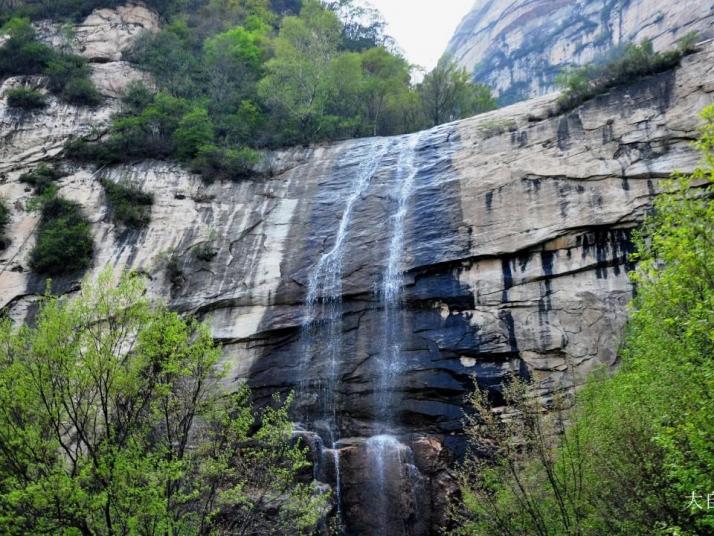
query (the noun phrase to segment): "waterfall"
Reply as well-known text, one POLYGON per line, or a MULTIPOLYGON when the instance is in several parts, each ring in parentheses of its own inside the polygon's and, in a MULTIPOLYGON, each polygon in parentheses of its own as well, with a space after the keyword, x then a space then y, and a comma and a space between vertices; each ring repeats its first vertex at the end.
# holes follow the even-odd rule
POLYGON ((394 394, 398 389, 399 376, 404 369, 402 346, 405 322, 402 306, 404 259, 408 214, 418 172, 417 152, 421 134, 398 137, 394 141, 377 140, 354 147, 343 159, 347 167, 354 164, 354 171, 349 172, 349 186, 327 191, 330 196, 325 202, 333 207, 343 206, 332 246, 320 256, 308 276, 305 316, 300 335, 302 377, 299 381, 298 398, 302 398, 306 411, 304 424, 313 433, 318 435, 319 453, 317 473, 333 482, 338 518, 342 523, 340 427, 337 396, 343 371, 343 266, 354 224, 354 214, 363 198, 386 187, 392 212, 385 225, 374 228, 383 230, 386 245, 384 270, 375 295, 383 331, 382 341, 377 342, 373 373, 374 388, 372 436, 362 443, 370 479, 372 518, 379 535, 408 533, 407 518, 417 515, 415 490, 419 475, 414 463, 412 449, 398 439, 394 394), (394 170, 387 183, 372 181, 382 167, 394 170), (410 505, 404 505, 401 497, 412 495, 410 505))
POLYGON ((402 368, 401 343, 401 303, 403 279, 402 263, 404 250, 405 224, 409 206, 409 202, 418 170, 416 163, 416 148, 421 136, 416 134, 406 137, 400 147, 399 160, 397 166, 397 183, 396 196, 397 209, 392 218, 391 229, 387 262, 380 291, 380 299, 384 316, 383 322, 384 330, 383 343, 379 363, 379 391, 377 415, 386 427, 390 427, 393 417, 392 406, 395 380, 402 368))
POLYGON ((396 178, 396 211, 391 219, 391 234, 386 265, 379 295, 383 314, 383 325, 384 333, 378 367, 378 393, 375 415, 383 432, 366 440, 367 456, 371 466, 373 479, 380 495, 376 498, 376 512, 379 534, 407 534, 404 517, 396 498, 400 495, 395 490, 414 488, 412 450, 394 437, 394 415, 396 383, 403 369, 402 342, 403 324, 402 301, 404 245, 409 204, 418 170, 416 150, 422 136, 416 134, 405 137, 401 143, 396 178), (413 470, 407 471, 407 466, 413 470))
POLYGON ((370 437, 366 443, 367 457, 371 462, 370 467, 373 481, 377 486, 378 494, 374 514, 376 527, 380 536, 393 535, 407 535, 409 531, 399 504, 400 495, 408 490, 413 508, 417 504, 416 493, 416 479, 418 471, 415 465, 413 453, 410 447, 406 446, 389 433, 370 437))
MULTIPOLYGON (((322 255, 309 275, 306 302, 307 313, 301 329, 302 369, 306 374, 311 370, 309 365, 314 358, 327 356, 328 368, 325 375, 318 380, 315 386, 319 400, 318 417, 309 423, 311 428, 324 439, 323 456, 330 456, 334 467, 335 497, 339 516, 341 507, 340 486, 340 463, 337 442, 340 438, 336 414, 336 392, 339 382, 342 340, 342 291, 343 261, 355 206, 359 199, 366 194, 372 178, 378 170, 388 147, 386 142, 382 142, 369 158, 364 158, 364 151, 358 148, 354 156, 361 159, 353 182, 347 196, 332 248, 322 255)), ((309 377, 302 377, 299 392, 303 397, 313 395, 309 377)))

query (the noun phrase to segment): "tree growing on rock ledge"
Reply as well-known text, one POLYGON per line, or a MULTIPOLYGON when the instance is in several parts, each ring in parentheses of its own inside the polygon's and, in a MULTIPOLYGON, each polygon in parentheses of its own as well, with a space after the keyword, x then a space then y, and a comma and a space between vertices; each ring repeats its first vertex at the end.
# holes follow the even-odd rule
POLYGON ((8 319, 0 324, 0 531, 4 534, 162 535, 245 534, 303 533, 314 526, 323 497, 315 495, 310 484, 297 482, 295 476, 306 464, 303 448, 292 443, 285 405, 255 414, 246 388, 229 395, 217 388, 219 349, 214 345, 207 327, 148 302, 141 279, 126 274, 115 289, 112 272, 104 271, 95 284, 86 279, 79 296, 71 299, 46 296, 34 327, 13 327, 8 319))

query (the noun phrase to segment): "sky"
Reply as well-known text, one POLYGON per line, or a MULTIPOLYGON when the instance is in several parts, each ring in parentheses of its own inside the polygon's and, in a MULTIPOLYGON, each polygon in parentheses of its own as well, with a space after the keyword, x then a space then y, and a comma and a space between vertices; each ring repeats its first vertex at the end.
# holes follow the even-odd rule
POLYGON ((444 52, 448 42, 462 18, 467 14, 476 0, 370 0, 371 4, 380 11, 388 24, 387 33, 394 38, 410 62, 421 66, 429 70, 435 66, 440 56, 444 52))

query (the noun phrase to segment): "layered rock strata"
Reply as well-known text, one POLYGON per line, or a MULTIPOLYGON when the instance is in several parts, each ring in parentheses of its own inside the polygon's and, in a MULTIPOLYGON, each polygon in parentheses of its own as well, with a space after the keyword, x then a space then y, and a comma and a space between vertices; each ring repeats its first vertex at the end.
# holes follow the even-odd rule
POLYGON ((491 86, 503 104, 541 95, 553 91, 555 76, 565 67, 587 65, 597 60, 613 48, 628 43, 651 39, 656 50, 666 50, 672 48, 678 40, 690 32, 697 32, 701 38, 711 37, 714 24, 714 5, 704 0, 677 2, 660 0, 476 0, 472 10, 465 16, 448 45, 447 51, 479 81, 491 86))
MULTIPOLYGON (((227 388, 247 380, 260 402, 277 393, 297 392, 295 419, 314 448, 315 476, 334 487, 339 477, 339 510, 350 534, 433 534, 443 519, 445 502, 454 487, 448 468, 464 447, 461 431, 465 397, 477 382, 498 400, 500 384, 509 373, 531 377, 546 398, 556 387, 573 385, 597 365, 614 366, 633 289, 627 277, 633 230, 643 219, 662 180, 675 170, 691 171, 699 160, 690 143, 696 136, 698 110, 712 101, 714 90, 714 45, 706 44, 675 71, 647 78, 592 100, 566 115, 552 115, 554 96, 546 96, 409 137, 363 139, 267 154, 256 177, 240 182, 207 182, 172 162, 144 161, 99 170, 64 162, 68 175, 59 181, 61 195, 79 202, 91 221, 96 245, 94 272, 107 265, 146 273, 150 292, 177 310, 194 313, 209 322, 228 368, 227 388), (117 228, 110 222, 98 176, 136 185, 155 196, 150 225, 140 231, 117 228), (398 255, 400 289, 397 316, 385 316, 384 282, 394 257, 396 216, 405 207, 398 255), (330 264, 334 278, 319 286, 312 303, 307 296, 321 259, 330 257, 342 235, 339 263, 330 264), (397 348, 398 371, 384 381, 386 323, 397 348), (320 341, 339 341, 339 353, 330 353, 320 341), (329 308, 310 309, 310 304, 330 304, 329 308), (327 319, 314 311, 332 311, 327 319), (208 247, 215 255, 198 255, 208 247)), ((46 282, 27 269, 38 214, 24 210, 31 194, 17 177, 43 160, 60 158, 64 141, 105 127, 116 101, 110 98, 106 106, 94 111, 54 102, 42 113, 17 114, 0 99, 0 193, 12 208, 8 247, 0 254, 0 303, 6 313, 19 320, 27 319, 46 282)), ((73 274, 52 282, 59 291, 74 290, 82 274, 73 274)), ((124 64, 112 62, 94 66, 120 77, 124 64)), ((42 81, 3 80, 0 95, 13 84, 42 81)))

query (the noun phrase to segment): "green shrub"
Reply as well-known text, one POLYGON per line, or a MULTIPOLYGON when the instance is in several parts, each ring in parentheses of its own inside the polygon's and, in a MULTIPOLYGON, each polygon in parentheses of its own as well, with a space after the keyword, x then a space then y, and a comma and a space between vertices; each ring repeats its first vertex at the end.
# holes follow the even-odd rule
POLYGON ((6 94, 7 102, 9 107, 29 111, 42 109, 47 106, 47 97, 42 93, 34 89, 22 87, 9 90, 6 94))
POLYGON ((6 228, 10 221, 10 210, 5 200, 0 197, 0 249, 4 249, 8 246, 9 241, 6 236, 6 228))
POLYGON ((103 99, 95 85, 90 79, 82 78, 73 78, 65 86, 61 94, 62 98, 68 103, 80 106, 89 106, 93 107, 101 104, 103 99))
POLYGON ((150 208, 153 203, 153 195, 142 191, 134 186, 129 186, 117 183, 103 177, 100 182, 104 188, 108 204, 111 210, 111 215, 112 219, 115 223, 135 228, 146 226, 150 221, 150 208))
POLYGON ((37 168, 20 176, 19 181, 28 184, 32 186, 35 194, 42 195, 55 189, 54 183, 64 175, 54 167, 47 166, 46 164, 41 164, 37 168))
POLYGON ((91 162, 106 165, 122 162, 122 154, 114 150, 107 144, 92 142, 84 138, 77 138, 67 142, 64 147, 64 154, 66 158, 82 162, 91 162))
POLYGON ((75 54, 55 53, 55 57, 43 72, 49 77, 49 89, 67 102, 76 105, 96 106, 102 102, 102 98, 90 78, 91 70, 86 59, 75 54))
POLYGON ((36 34, 28 19, 13 18, 1 30, 11 37, 0 49, 0 77, 15 75, 44 75, 48 77, 48 86, 50 91, 68 102, 78 105, 98 105, 102 98, 90 78, 91 69, 86 59, 77 55, 57 51, 37 40, 36 34))
MULTIPOLYGON (((14 2, 9 2, 15 6, 6 8, 0 14, 0 24, 12 17, 28 17, 34 20, 49 19, 79 22, 96 9, 103 8, 110 8, 125 5, 125 0, 22 0, 14 2)), ((167 15, 179 7, 185 5, 184 0, 147 0, 143 2, 163 15, 167 15)))
POLYGON ((6 34, 10 37, 0 49, 0 78, 15 75, 30 75, 41 74, 54 57, 54 52, 51 47, 37 41, 34 29, 28 19, 13 18, 0 29, 0 34, 6 34))
POLYGON ((60 53, 56 53, 53 59, 48 65, 43 73, 49 77, 49 86, 50 90, 56 93, 61 93, 67 84, 76 79, 87 79, 91 74, 91 70, 85 58, 74 54, 60 53))
POLYGON ((121 98, 122 108, 122 115, 134 115, 142 113, 154 100, 154 94, 142 81, 132 81, 127 87, 124 94, 121 98))
POLYGON ((254 173, 253 168, 259 158, 259 153, 252 149, 245 147, 237 149, 229 149, 212 145, 205 145, 200 148, 196 157, 191 162, 192 170, 201 174, 207 180, 223 179, 236 180, 245 178, 254 173))
POLYGON ((558 75, 556 82, 563 90, 558 100, 558 107, 560 112, 565 112, 596 96, 604 93, 609 89, 616 86, 629 83, 638 78, 666 71, 677 66, 683 56, 692 52, 697 38, 696 33, 690 33, 679 41, 676 49, 665 52, 655 52, 650 40, 643 40, 639 45, 629 44, 618 52, 614 53, 612 59, 600 65, 591 65, 567 70, 558 75))
POLYGON ((197 259, 206 262, 210 262, 217 256, 218 252, 214 245, 210 241, 199 244, 192 249, 193 256, 197 259))
POLYGON ((38 273, 51 276, 67 274, 88 268, 91 264, 94 249, 90 224, 83 216, 79 204, 59 197, 55 197, 46 201, 43 205, 36 243, 31 253, 30 265, 33 270, 38 273))

